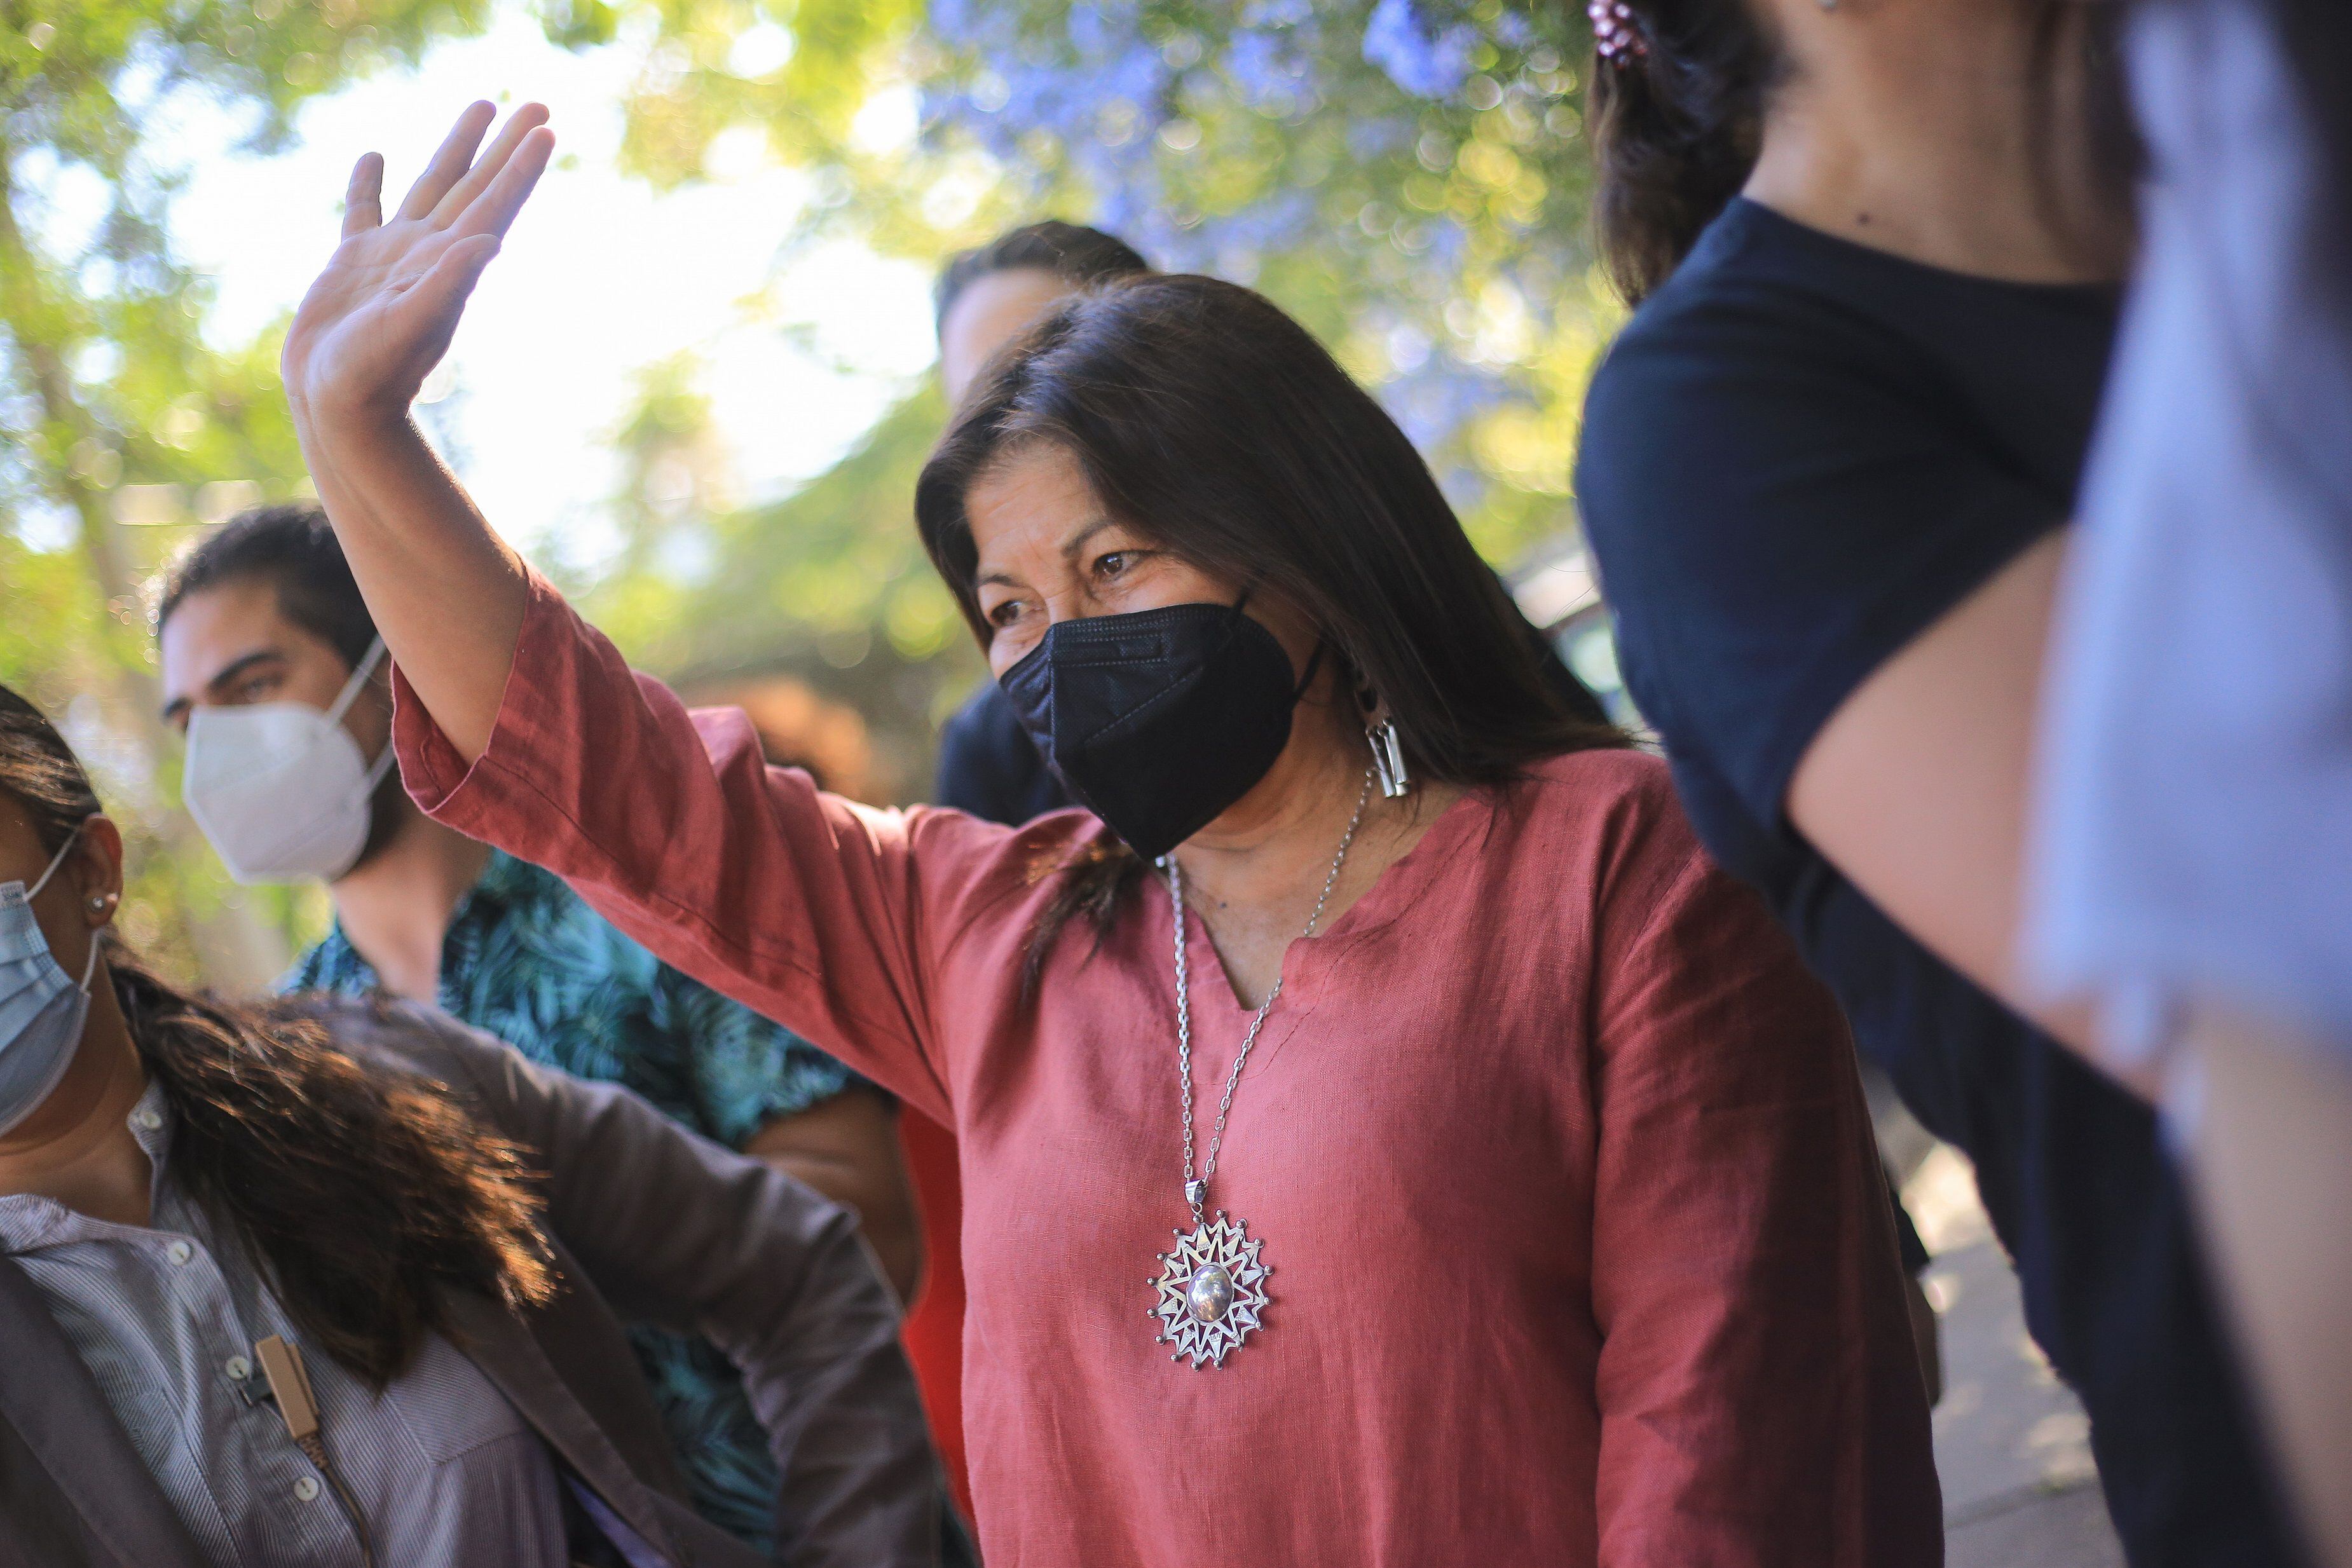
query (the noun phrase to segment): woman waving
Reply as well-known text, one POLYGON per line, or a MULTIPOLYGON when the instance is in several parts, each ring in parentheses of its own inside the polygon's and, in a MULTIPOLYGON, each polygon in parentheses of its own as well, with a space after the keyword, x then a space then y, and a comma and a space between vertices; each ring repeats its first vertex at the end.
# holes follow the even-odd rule
POLYGON ((1071 300, 992 369, 924 472, 916 509, 925 542, 1026 724, 1086 809, 1010 830, 943 810, 867 810, 765 765, 740 714, 692 714, 621 658, 493 536, 407 422, 406 407, 551 145, 529 109, 477 160, 490 110, 475 107, 392 220, 378 222, 376 162, 359 168, 344 241, 289 335, 288 383, 320 491, 401 670, 397 740, 410 789, 440 818, 556 870, 662 956, 798 1030, 958 1131, 966 1191, 967 1420, 985 1552, 1021 1564, 1433 1562, 1901 1565, 1939 1561, 1937 1489, 1886 1200, 1842 1019, 1755 899, 1710 867, 1681 819, 1662 766, 1562 709, 1426 468, 1396 428, 1301 329, 1251 292, 1198 277, 1149 277, 1071 300))

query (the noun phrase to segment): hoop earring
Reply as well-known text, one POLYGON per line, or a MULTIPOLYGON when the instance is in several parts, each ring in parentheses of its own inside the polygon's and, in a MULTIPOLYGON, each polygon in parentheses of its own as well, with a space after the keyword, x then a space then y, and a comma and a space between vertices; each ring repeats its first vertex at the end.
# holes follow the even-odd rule
POLYGON ((1392 719, 1383 719, 1380 724, 1367 727, 1366 734, 1371 747, 1375 774, 1383 796, 1388 799, 1399 799, 1409 793, 1412 786, 1405 763, 1397 729, 1392 719))

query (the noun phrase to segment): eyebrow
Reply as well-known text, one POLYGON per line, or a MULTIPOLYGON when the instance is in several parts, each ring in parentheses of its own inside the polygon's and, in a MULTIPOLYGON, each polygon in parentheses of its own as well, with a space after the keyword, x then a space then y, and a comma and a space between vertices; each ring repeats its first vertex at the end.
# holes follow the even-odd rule
MULTIPOLYGON (((1117 519, 1105 516, 1097 517, 1084 527, 1060 548, 1059 553, 1066 561, 1074 561, 1083 551, 1087 543, 1100 532, 1117 525, 1117 519)), ((1017 588, 1023 585, 1003 572, 992 572, 975 579, 975 587, 989 584, 1017 588)))
POLYGON ((1097 518, 1083 528, 1062 547, 1061 554, 1066 561, 1073 561, 1080 555, 1087 543, 1097 534, 1115 526, 1115 520, 1105 515, 1097 518))
MULTIPOLYGON (((233 661, 204 684, 204 690, 208 693, 216 692, 259 663, 270 660, 284 660, 283 651, 274 647, 264 647, 247 653, 233 661)), ((162 711, 162 718, 168 725, 191 706, 191 697, 182 696, 169 702, 162 711)))

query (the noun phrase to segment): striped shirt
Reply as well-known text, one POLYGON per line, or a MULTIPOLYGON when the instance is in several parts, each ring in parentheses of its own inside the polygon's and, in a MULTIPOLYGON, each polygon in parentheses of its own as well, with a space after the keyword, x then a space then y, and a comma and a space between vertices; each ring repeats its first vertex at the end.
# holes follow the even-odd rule
MULTIPOLYGON (((276 1333, 299 1345, 300 1338, 231 1231, 217 1228, 169 1178, 170 1108, 160 1087, 151 1083, 129 1120, 155 1172, 149 1227, 104 1223, 34 1195, 0 1197, 0 1241, 39 1291, 174 1511, 209 1562, 229 1568, 358 1568, 360 1540, 326 1479, 289 1437, 254 1354, 255 1342, 276 1333)), ((568 1557, 557 1471, 542 1440, 471 1362, 436 1335, 381 1396, 319 1351, 303 1355, 331 1460, 359 1506, 378 1563, 403 1568, 447 1568, 494 1563, 504 1568, 562 1568, 568 1557)))

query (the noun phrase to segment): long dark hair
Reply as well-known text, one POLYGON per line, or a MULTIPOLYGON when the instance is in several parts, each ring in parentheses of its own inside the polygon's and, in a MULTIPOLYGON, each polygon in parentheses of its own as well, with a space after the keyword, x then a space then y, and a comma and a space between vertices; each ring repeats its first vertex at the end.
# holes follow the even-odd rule
MULTIPOLYGON (((1600 174, 1593 209, 1601 264, 1615 288, 1636 304, 1662 284, 1747 181, 1759 154, 1769 95, 1786 74, 1781 54, 1747 0, 1627 0, 1643 48, 1613 61, 1593 57, 1590 106, 1600 174)), ((2130 226, 2130 190, 2138 160, 2116 44, 2117 6, 2083 5, 2075 0, 2032 0, 2033 88, 2029 111, 2039 157, 2035 196, 2061 239, 2089 260, 2116 257, 2130 226), (2080 107, 2064 111, 2060 100, 2066 63, 2080 68, 2080 107), (2057 153, 2081 143, 2081 166, 2057 153), (2058 135, 2062 112, 2070 117, 2069 135, 2058 135)))
MULTIPOLYGON (((409 1074, 361 1065, 336 1049, 326 1030, 292 1004, 239 1005, 182 989, 144 964, 110 926, 101 939, 107 974, 140 1058, 175 1113, 171 1171, 191 1197, 234 1232, 267 1270, 274 1293, 304 1338, 378 1388, 400 1374, 427 1333, 449 1331, 436 1287, 450 1284, 518 1306, 542 1302, 553 1293, 552 1268, 536 1223, 540 1209, 519 1147, 485 1131, 441 1086, 409 1074)), ((0 685, 0 789, 25 807, 42 846, 54 856, 101 806, 84 769, 58 732, 21 695, 0 685)))
MULTIPOLYGON (((1398 426, 1305 329, 1255 291, 1205 277, 1153 274, 1108 285, 1064 301, 992 368, 935 449, 917 484, 916 516, 923 543, 984 648, 991 637, 976 595, 977 556, 964 504, 971 486, 990 466, 1029 442, 1050 442, 1074 455, 1106 509, 1175 556, 1234 584, 1276 586, 1318 629, 1348 688, 1385 701, 1416 778, 1462 785, 1500 784, 1553 754, 1627 743, 1611 725, 1573 712, 1539 667, 1522 619, 1471 544, 1425 464, 1398 426)), ((1083 909, 1103 925, 1140 862, 1108 847, 1054 870, 1069 873, 1032 947, 1033 965, 1060 925, 1083 909)))

